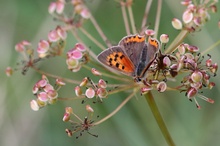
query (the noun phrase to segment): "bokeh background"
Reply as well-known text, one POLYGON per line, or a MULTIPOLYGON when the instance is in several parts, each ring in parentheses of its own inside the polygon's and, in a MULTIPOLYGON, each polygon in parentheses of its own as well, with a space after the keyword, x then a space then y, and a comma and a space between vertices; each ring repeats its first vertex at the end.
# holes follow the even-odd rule
MULTIPOLYGON (((35 49, 39 40, 47 38, 47 33, 54 28, 60 23, 56 21, 49 15, 47 10, 50 0, 37 1, 23 0, 10 0, 6 1, 0 0, 0 45, 1 43, 0 63, 0 146, 58 146, 62 145, 95 146, 99 145, 112 146, 120 146, 124 145, 129 146, 147 146, 167 145, 144 98, 140 96, 131 100, 113 117, 107 121, 91 130, 91 133, 98 134, 98 139, 85 133, 77 141, 74 136, 70 138, 65 134, 65 128, 70 128, 70 124, 62 122, 62 118, 65 106, 71 106, 78 115, 85 116, 84 106, 78 101, 69 102, 69 101, 58 102, 56 105, 48 106, 37 112, 32 111, 29 105, 30 101, 35 98, 32 94, 32 88, 35 82, 39 80, 42 76, 30 69, 24 77, 20 71, 14 73, 12 77, 8 78, 3 72, 7 66, 16 66, 16 62, 21 61, 21 57, 14 49, 14 45, 23 40, 31 41, 35 49)), ((199 99, 198 100, 202 107, 201 110, 197 110, 194 103, 189 102, 186 98, 183 93, 171 92, 162 93, 153 92, 158 106, 174 141, 179 146, 207 146, 205 145, 213 146, 220 145, 220 92, 220 80, 219 75, 213 79, 217 85, 212 91, 205 90, 203 94, 215 100, 215 104, 211 104, 199 99)), ((91 10, 94 16, 106 35, 113 44, 116 44, 122 37, 126 35, 120 8, 119 4, 111 0, 86 0, 86 3, 91 10)), ((201 31, 189 35, 185 42, 198 46, 202 51, 207 48, 220 39, 220 31, 217 24, 220 18, 220 11, 215 14, 211 15, 211 19, 201 31)), ((184 7, 180 5, 180 1, 167 0, 163 1, 162 14, 159 30, 159 34, 165 33, 169 35, 171 41, 179 32, 173 29, 171 25, 172 17, 181 18, 184 7)), ((72 79, 77 78, 82 78, 86 75, 77 75, 66 69, 65 59, 51 59, 38 65, 41 69, 57 75, 64 76, 72 79)), ((94 105, 94 109, 100 117, 106 115, 115 109, 128 95, 128 93, 120 93, 111 96, 101 104, 94 105)), ((136 26, 140 28, 142 18, 145 7, 145 1, 135 0, 133 8, 136 26)), ((74 96, 74 90, 75 85, 68 85, 60 91, 60 96, 65 97, 70 97, 74 96)), ((148 24, 150 28, 154 28, 154 24, 156 8, 156 1, 154 1, 150 12, 148 24)), ((84 26, 93 36, 104 44, 90 22, 86 22, 84 26)), ((213 60, 220 64, 220 45, 210 52, 213 60)), ((95 45, 84 36, 81 37, 94 52, 98 53, 101 51, 95 45)), ((68 40, 66 50, 71 49, 77 41, 68 33, 68 40)))

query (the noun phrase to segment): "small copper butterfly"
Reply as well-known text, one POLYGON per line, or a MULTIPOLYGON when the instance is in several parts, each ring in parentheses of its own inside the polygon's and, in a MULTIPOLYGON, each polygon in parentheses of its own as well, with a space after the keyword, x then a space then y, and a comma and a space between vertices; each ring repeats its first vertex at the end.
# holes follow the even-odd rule
POLYGON ((103 64, 120 72, 124 74, 132 77, 140 81, 145 75, 146 71, 147 71, 154 60, 155 60, 157 52, 158 52, 160 44, 159 44, 158 40, 155 39, 150 37, 149 36, 148 41, 146 44, 146 37, 144 34, 143 36, 137 35, 131 35, 123 37, 117 46, 113 46, 101 52, 97 57, 99 61, 103 64))

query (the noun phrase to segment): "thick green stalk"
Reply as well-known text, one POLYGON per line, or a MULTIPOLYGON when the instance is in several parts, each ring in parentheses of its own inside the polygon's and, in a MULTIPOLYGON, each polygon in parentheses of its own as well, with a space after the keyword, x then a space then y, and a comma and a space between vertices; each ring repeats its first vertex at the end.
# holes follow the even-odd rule
POLYGON ((171 146, 175 146, 175 145, 169 132, 166 126, 160 113, 155 101, 153 96, 151 92, 148 92, 150 93, 144 95, 146 100, 147 100, 149 106, 151 110, 158 125, 163 135, 166 140, 168 145, 171 146))

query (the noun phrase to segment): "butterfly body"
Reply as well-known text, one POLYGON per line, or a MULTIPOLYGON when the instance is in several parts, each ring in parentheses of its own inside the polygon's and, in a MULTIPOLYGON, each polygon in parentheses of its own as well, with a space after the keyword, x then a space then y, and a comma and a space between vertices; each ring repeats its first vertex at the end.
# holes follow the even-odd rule
POLYGON ((150 38, 149 38, 147 43, 145 42, 146 38, 145 36, 135 35, 130 35, 121 39, 121 40, 117 46, 114 46, 107 49, 100 53, 97 58, 103 64, 120 72, 134 78, 143 78, 146 72, 154 60, 155 56, 159 49, 159 43, 156 39, 150 38))

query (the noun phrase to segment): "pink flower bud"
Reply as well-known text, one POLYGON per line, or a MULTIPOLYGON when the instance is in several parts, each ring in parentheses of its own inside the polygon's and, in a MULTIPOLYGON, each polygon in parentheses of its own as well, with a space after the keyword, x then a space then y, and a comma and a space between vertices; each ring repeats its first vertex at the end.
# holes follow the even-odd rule
POLYGON ((165 34, 162 34, 160 37, 160 42, 163 43, 168 43, 169 41, 169 35, 165 34))
POLYGON ((97 93, 98 97, 102 98, 106 98, 108 94, 108 91, 104 88, 98 88, 97 93))
POLYGON ((30 41, 24 40, 20 43, 25 46, 30 46, 32 44, 29 42, 30 41))
POLYGON ((190 99, 196 95, 198 91, 196 91, 198 90, 192 87, 187 91, 187 97, 190 99))
POLYGON ((146 35, 149 36, 153 36, 155 33, 155 31, 151 29, 147 29, 145 32, 146 35))
POLYGON ((176 29, 178 30, 182 29, 182 23, 179 19, 175 18, 173 18, 171 24, 172 22, 172 26, 176 29))
POLYGON ((193 20, 194 23, 198 26, 202 25, 202 22, 201 17, 195 17, 193 20))
POLYGON ((89 19, 91 15, 88 9, 84 8, 83 8, 81 12, 80 11, 81 16, 85 19, 89 19))
POLYGON ((206 66, 209 67, 212 65, 212 59, 210 58, 206 60, 206 66))
POLYGON ((13 69, 11 67, 7 67, 5 71, 6 74, 9 78, 13 73, 13 69))
POLYGON ((35 94, 39 91, 39 89, 37 85, 35 84, 32 90, 32 93, 35 94))
POLYGON ((38 111, 40 108, 36 100, 31 100, 30 105, 31 109, 34 111, 38 111))
POLYGON ((171 64, 170 58, 166 56, 166 57, 163 58, 163 63, 165 67, 169 67, 171 64))
POLYGON ((69 113, 72 114, 73 113, 73 109, 70 107, 66 107, 65 109, 65 113, 69 113))
POLYGON ((184 44, 182 44, 178 46, 178 50, 181 55, 185 54, 185 49, 186 51, 184 44))
POLYGON ((53 30, 48 33, 48 38, 50 42, 57 42, 60 38, 56 30, 53 30))
POLYGON ((93 108, 89 105, 86 105, 86 109, 88 113, 89 111, 89 113, 94 112, 93 108))
POLYGON ((72 50, 68 52, 68 56, 69 56, 74 59, 77 59, 78 60, 82 58, 82 56, 83 56, 81 51, 77 50, 73 49, 75 50, 72 50))
POLYGON ((106 80, 105 82, 103 79, 100 79, 98 83, 98 86, 102 88, 106 88, 107 86, 106 80))
POLYGON ((65 4, 63 2, 59 1, 57 1, 56 6, 56 11, 58 14, 62 14, 64 9, 65 4))
POLYGON ((99 71, 94 68, 92 68, 91 71, 94 75, 99 76, 103 75, 99 72, 99 71))
POLYGON ((69 129, 65 129, 65 131, 70 138, 73 134, 71 130, 69 129))
POLYGON ((210 82, 208 86, 209 89, 212 89, 215 85, 215 83, 214 82, 210 82))
POLYGON ((49 42, 45 40, 41 40, 38 44, 37 52, 40 54, 42 54, 47 53, 50 47, 49 43, 47 43, 49 42))
POLYGON ((46 103, 49 99, 48 100, 48 96, 46 92, 40 92, 37 96, 37 98, 41 101, 46 103))
POLYGON ((75 46, 76 49, 82 52, 85 52, 86 51, 86 47, 81 43, 76 43, 75 46))
POLYGON ((190 10, 186 10, 183 14, 182 18, 183 22, 187 24, 188 23, 190 23, 193 19, 193 14, 190 10))
POLYGON ((60 86, 64 86, 65 84, 66 83, 61 80, 63 79, 56 79, 56 84, 60 86))
POLYGON ((25 48, 23 44, 19 43, 15 45, 15 50, 18 52, 24 52, 25 48))
POLYGON ((191 78, 193 82, 200 82, 203 78, 203 74, 199 71, 195 71, 191 74, 191 78))
POLYGON ((157 90, 160 92, 164 92, 167 88, 167 84, 163 81, 157 84, 157 90))
POLYGON ((191 4, 192 2, 192 0, 185 0, 181 1, 181 4, 185 6, 187 6, 191 4))
POLYGON ((64 122, 68 122, 70 119, 71 114, 67 113, 64 113, 63 120, 64 122))
POLYGON ((41 88, 46 86, 48 83, 48 81, 44 79, 39 80, 36 84, 38 86, 36 87, 41 87, 41 88))
POLYGON ((57 33, 62 40, 65 40, 67 36, 67 34, 65 30, 63 28, 58 26, 56 29, 57 33))
POLYGON ((213 63, 215 64, 212 64, 212 67, 210 71, 215 74, 217 72, 218 68, 218 64, 217 63, 213 63))
POLYGON ((195 53, 193 52, 198 52, 199 50, 199 48, 195 46, 189 45, 187 48, 190 52, 195 53))
POLYGON ((75 90, 75 93, 77 97, 81 96, 82 95, 82 91, 80 87, 78 86, 76 86, 74 90, 75 90))
POLYGON ((85 77, 80 84, 81 88, 82 86, 86 86, 88 82, 88 78, 86 77, 85 77))
POLYGON ((151 90, 153 89, 153 88, 149 86, 144 86, 146 87, 141 88, 141 94, 143 94, 147 93, 151 90))
POLYGON ((50 90, 47 92, 48 98, 53 99, 57 98, 58 96, 58 94, 56 90, 50 90))
POLYGON ((86 97, 89 98, 93 98, 95 96, 95 92, 94 89, 92 89, 91 87, 87 89, 85 93, 86 97))
POLYGON ((48 8, 48 12, 51 14, 55 12, 54 11, 56 10, 56 3, 55 2, 51 2, 48 8))

